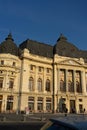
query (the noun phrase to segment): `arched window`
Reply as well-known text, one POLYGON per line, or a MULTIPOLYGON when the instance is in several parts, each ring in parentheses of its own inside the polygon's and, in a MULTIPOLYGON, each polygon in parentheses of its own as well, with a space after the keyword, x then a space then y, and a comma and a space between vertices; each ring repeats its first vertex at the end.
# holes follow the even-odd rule
POLYGON ((50 91, 50 80, 48 78, 46 81, 46 91, 50 91))
POLYGON ((66 91, 65 84, 65 83, 61 78, 60 83, 60 91, 66 91))
POLYGON ((72 81, 70 79, 68 82, 68 91, 70 92, 74 92, 74 86, 72 81))
POLYGON ((29 90, 32 91, 34 90, 34 81, 33 77, 30 77, 29 80, 29 90))
POLYGON ((42 81, 39 77, 38 82, 37 86, 38 84, 38 91, 42 91, 42 81))
POLYGON ((76 91, 79 92, 77 93, 82 92, 82 87, 81 89, 80 82, 78 81, 76 81, 76 91))

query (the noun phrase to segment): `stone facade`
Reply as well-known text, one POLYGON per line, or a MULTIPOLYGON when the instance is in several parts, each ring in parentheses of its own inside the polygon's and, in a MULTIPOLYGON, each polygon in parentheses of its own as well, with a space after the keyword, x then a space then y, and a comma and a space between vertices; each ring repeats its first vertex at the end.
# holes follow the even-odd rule
POLYGON ((68 42, 66 38, 62 35, 61 35, 57 41, 57 43, 53 46, 47 44, 41 43, 34 41, 28 39, 22 43, 17 47, 13 40, 12 36, 13 35, 9 34, 5 41, 0 44, 0 112, 15 112, 28 110, 33 113, 42 112, 65 112, 66 108, 68 109, 68 112, 74 112, 78 113, 82 112, 85 107, 86 110, 87 104, 87 52, 85 51, 80 50, 72 44, 68 42))

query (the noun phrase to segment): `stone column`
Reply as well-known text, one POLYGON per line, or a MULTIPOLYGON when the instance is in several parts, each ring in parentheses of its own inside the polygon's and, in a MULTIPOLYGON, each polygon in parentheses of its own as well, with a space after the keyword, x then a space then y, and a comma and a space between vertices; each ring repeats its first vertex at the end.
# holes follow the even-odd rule
POLYGON ((37 85, 38 76, 37 75, 38 71, 38 67, 36 65, 35 77, 35 92, 39 91, 38 90, 37 85))
POLYGON ((57 74, 57 78, 58 76, 57 81, 57 113, 59 110, 59 99, 60 87, 60 69, 58 69, 57 74))
POLYGON ((76 71, 74 69, 73 71, 73 76, 74 88, 74 93, 76 93, 76 77, 75 74, 76 76, 76 71))
POLYGON ((56 96, 57 92, 57 70, 55 62, 54 64, 53 77, 53 88, 54 86, 53 91, 53 111, 56 112, 57 106, 56 96))
POLYGON ((34 109, 36 113, 37 111, 37 96, 35 96, 35 97, 34 101, 35 99, 34 104, 34 109))
POLYGON ((46 97, 44 95, 43 102, 43 112, 46 112, 46 97))
POLYGON ((44 72, 43 85, 43 92, 45 92, 46 88, 46 79, 47 81, 46 76, 46 68, 44 68, 44 72))
POLYGON ((68 92, 68 70, 66 68, 65 73, 65 80, 66 92, 68 92))
POLYGON ((58 76, 57 81, 58 79, 57 86, 58 93, 60 90, 60 69, 58 69, 57 74, 57 78, 58 76))
POLYGON ((85 94, 86 92, 86 82, 85 75, 85 71, 81 71, 81 81, 82 93, 85 94))

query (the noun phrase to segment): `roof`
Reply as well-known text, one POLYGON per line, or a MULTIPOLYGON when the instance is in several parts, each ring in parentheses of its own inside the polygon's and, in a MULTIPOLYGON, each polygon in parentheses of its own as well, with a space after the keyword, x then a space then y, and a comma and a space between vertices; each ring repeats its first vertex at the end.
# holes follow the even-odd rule
POLYGON ((18 52, 19 54, 18 49, 18 48, 16 44, 15 44, 11 34, 10 32, 9 34, 5 40, 6 41, 3 41, 0 45, 0 53, 10 53, 10 54, 18 56, 18 52))
POLYGON ((59 123, 60 124, 65 125, 63 126, 68 126, 72 128, 76 128, 78 130, 87 130, 87 118, 84 118, 82 115, 81 117, 77 117, 73 116, 74 117, 69 117, 59 118, 49 119, 54 122, 55 121, 59 123))
POLYGON ((41 56, 52 58, 53 56, 53 46, 46 44, 35 41, 27 39, 27 40, 23 42, 23 43, 19 45, 19 48, 22 49, 27 48, 30 52, 30 53, 41 56))
POLYGON ((57 41, 57 42, 54 47, 54 53, 62 56, 71 57, 79 57, 79 50, 76 46, 69 42, 68 42, 66 37, 61 34, 58 40, 57 41))

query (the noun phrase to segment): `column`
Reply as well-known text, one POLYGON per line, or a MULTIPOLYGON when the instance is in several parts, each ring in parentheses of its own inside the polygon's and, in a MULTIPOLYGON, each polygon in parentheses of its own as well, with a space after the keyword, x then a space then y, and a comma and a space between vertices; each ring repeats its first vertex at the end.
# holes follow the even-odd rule
POLYGON ((85 94, 86 92, 86 82, 85 75, 85 71, 81 71, 81 81, 82 93, 85 94))
POLYGON ((58 79, 57 85, 57 89, 59 93, 60 89, 60 69, 58 69, 57 74, 57 81, 58 79))
POLYGON ((74 88, 74 93, 76 93, 76 78, 75 73, 76 75, 76 70, 73 70, 73 76, 74 88))
POLYGON ((35 76, 35 92, 39 91, 38 90, 37 85, 38 76, 37 75, 38 71, 38 67, 36 65, 35 76))
POLYGON ((43 100, 43 111, 46 112, 46 97, 44 95, 43 100))
POLYGON ((46 68, 44 68, 44 72, 43 85, 43 92, 45 92, 46 88, 45 89, 46 85, 46 79, 47 81, 46 76, 46 68))
POLYGON ((60 69, 58 67, 57 76, 57 113, 59 110, 59 99, 60 87, 60 69))
POLYGON ((34 107, 34 111, 37 112, 37 96, 33 97, 35 98, 34 101, 35 99, 34 107))
POLYGON ((66 88, 66 92, 68 92, 68 70, 66 68, 65 72, 65 76, 66 86, 65 84, 66 88))
POLYGON ((53 78, 53 111, 56 112, 57 106, 56 96, 57 92, 57 72, 56 63, 54 63, 53 78))

